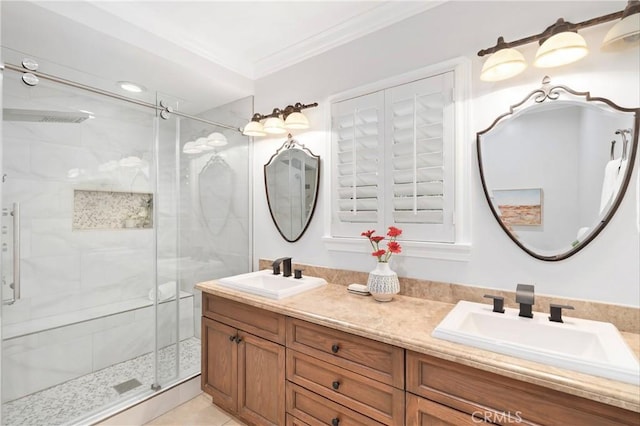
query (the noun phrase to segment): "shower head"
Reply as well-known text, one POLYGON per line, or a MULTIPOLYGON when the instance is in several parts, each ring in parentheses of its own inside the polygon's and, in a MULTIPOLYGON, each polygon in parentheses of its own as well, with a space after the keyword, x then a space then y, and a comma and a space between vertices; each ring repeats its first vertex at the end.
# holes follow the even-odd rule
POLYGON ((50 111, 3 108, 3 121, 16 121, 29 122, 52 123, 81 123, 90 117, 89 114, 74 112, 50 111))

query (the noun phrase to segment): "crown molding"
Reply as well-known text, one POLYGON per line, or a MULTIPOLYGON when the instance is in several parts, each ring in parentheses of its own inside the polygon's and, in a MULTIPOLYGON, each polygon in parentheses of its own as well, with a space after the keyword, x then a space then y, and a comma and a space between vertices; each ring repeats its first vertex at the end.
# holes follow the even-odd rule
POLYGON ((282 49, 276 54, 261 59, 255 62, 253 75, 249 78, 257 79, 285 68, 320 54, 400 21, 438 6, 446 2, 448 0, 440 0, 436 1, 385 1, 377 7, 348 20, 335 25, 331 28, 292 46, 282 49))

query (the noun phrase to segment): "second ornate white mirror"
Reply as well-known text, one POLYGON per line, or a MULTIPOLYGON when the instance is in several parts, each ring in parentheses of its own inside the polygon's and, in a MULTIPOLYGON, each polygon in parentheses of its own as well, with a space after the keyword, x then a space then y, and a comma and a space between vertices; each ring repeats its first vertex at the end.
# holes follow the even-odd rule
POLYGON ((483 188, 493 214, 502 228, 517 245, 531 255, 541 260, 554 261, 567 258, 583 248, 598 235, 610 220, 624 197, 632 172, 637 151, 640 108, 623 108, 605 98, 591 96, 589 92, 577 92, 565 86, 551 84, 546 76, 542 88, 532 92, 498 118, 486 129, 477 133, 477 151, 483 188))

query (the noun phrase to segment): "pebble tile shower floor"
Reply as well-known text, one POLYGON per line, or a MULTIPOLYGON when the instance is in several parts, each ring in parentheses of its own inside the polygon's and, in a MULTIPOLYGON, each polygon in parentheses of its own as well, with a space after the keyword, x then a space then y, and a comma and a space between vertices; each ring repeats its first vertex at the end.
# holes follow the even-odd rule
MULTIPOLYGON (((5 403, 2 408, 2 416, 3 426, 49 426, 70 424, 73 420, 99 409, 107 405, 127 398, 142 390, 147 390, 153 381, 153 354, 149 353, 66 382, 16 400, 5 403), (142 385, 130 389, 123 393, 119 393, 114 386, 134 379, 138 380, 142 385)), ((200 370, 200 339, 190 338, 180 342, 180 360, 181 372, 194 373, 200 370)), ((158 351, 159 378, 175 377, 175 344, 158 351)))

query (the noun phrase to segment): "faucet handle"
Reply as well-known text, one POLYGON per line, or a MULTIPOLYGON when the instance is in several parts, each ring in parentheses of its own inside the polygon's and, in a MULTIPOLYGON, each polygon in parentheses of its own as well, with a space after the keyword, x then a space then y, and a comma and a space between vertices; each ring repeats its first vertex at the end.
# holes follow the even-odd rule
POLYGON ((279 275, 280 273, 280 265, 275 263, 271 266, 273 266, 273 275, 279 275))
POLYGON ((554 304, 550 304, 550 312, 549 321, 563 323, 562 316, 562 309, 569 309, 573 311, 574 307, 569 305, 554 304))
POLYGON ((505 312, 504 307, 504 298, 505 297, 486 294, 482 297, 493 299, 493 312, 499 313, 503 313, 505 312))

